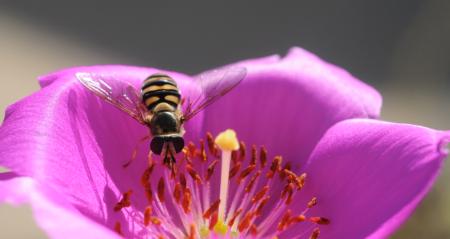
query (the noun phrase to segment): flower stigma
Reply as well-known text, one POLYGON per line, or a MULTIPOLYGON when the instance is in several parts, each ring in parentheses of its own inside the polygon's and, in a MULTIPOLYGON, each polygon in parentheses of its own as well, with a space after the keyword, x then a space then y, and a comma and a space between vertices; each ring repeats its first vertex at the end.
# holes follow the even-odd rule
POLYGON ((302 206, 296 196, 305 185, 306 173, 298 175, 292 171, 290 162, 283 165, 282 156, 275 156, 269 165, 267 149, 263 146, 252 145, 249 154, 244 142, 238 140, 235 131, 229 129, 221 133, 214 139, 211 133, 207 133, 205 140, 201 139, 196 146, 192 141, 185 147, 172 168, 167 167, 150 158, 149 165, 144 171, 140 181, 147 205, 143 208, 134 205, 135 198, 131 190, 125 192, 113 208, 117 213, 122 212, 127 221, 126 226, 117 221, 113 228, 121 236, 135 238, 186 238, 190 239, 217 238, 282 238, 288 235, 295 235, 301 238, 319 238, 320 226, 331 223, 327 218, 309 214, 309 210, 319 204, 316 197, 311 198, 302 206), (220 161, 220 171, 216 170, 220 161))

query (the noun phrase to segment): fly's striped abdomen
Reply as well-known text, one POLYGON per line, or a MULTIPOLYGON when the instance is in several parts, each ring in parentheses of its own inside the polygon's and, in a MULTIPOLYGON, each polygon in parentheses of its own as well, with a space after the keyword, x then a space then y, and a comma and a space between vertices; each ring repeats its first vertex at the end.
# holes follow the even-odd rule
POLYGON ((146 79, 143 84, 141 93, 143 102, 149 111, 153 112, 162 111, 175 111, 180 103, 180 94, 178 90, 176 82, 168 76, 163 74, 153 74, 146 79))

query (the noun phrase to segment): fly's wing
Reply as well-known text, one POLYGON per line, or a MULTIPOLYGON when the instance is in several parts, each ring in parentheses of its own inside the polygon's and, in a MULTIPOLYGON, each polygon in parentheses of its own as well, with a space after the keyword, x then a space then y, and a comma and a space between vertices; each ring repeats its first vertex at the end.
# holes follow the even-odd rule
POLYGON ((187 106, 184 112, 184 120, 186 121, 190 119, 202 110, 209 105, 213 103, 223 96, 229 92, 241 82, 245 77, 247 72, 246 68, 242 67, 225 67, 213 70, 202 73, 194 78, 194 81, 201 90, 201 92, 198 96, 187 99, 187 106))
POLYGON ((98 74, 92 73, 83 72, 79 72, 75 74, 77 78, 82 84, 82 85, 102 99, 118 108, 129 115, 135 119, 140 123, 145 125, 145 115, 147 114, 147 110, 141 101, 139 94, 135 88, 127 82, 119 80, 111 76, 106 76, 98 74))

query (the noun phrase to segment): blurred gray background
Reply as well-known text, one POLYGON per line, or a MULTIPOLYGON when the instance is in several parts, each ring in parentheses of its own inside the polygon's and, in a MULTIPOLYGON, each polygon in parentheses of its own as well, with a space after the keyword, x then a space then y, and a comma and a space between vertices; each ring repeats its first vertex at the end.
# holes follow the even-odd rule
MULTIPOLYGON (((362 80, 372 85, 382 93, 384 100, 382 118, 391 121, 407 122, 442 129, 450 129, 450 0, 393 0, 363 1, 359 0, 278 2, 272 1, 242 1, 238 3, 214 3, 203 1, 174 3, 170 1, 157 1, 133 2, 127 5, 104 1, 100 2, 80 0, 72 2, 52 1, 0 1, 0 14, 0 113, 6 106, 38 89, 36 77, 62 68, 80 65, 105 64, 129 64, 159 67, 189 73, 193 73, 238 60, 278 53, 283 55, 290 46, 301 46, 328 61, 341 66, 362 80)), ((446 183, 450 178, 450 166, 448 163, 433 190, 424 201, 411 219, 395 234, 393 238, 450 238, 450 188, 446 183)), ((0 230, 3 238, 46 238, 33 222, 30 209, 26 207, 15 208, 7 205, 0 205, 0 230)))

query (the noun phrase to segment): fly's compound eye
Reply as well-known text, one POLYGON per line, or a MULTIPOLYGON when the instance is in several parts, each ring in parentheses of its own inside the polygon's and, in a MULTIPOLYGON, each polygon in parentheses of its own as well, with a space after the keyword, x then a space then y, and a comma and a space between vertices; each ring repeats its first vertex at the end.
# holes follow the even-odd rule
POLYGON ((159 155, 161 154, 164 144, 165 141, 163 137, 161 137, 157 136, 153 138, 150 145, 151 151, 156 154, 159 155))
POLYGON ((177 154, 178 153, 184 148, 184 139, 181 137, 173 137, 172 140, 173 145, 177 154))

